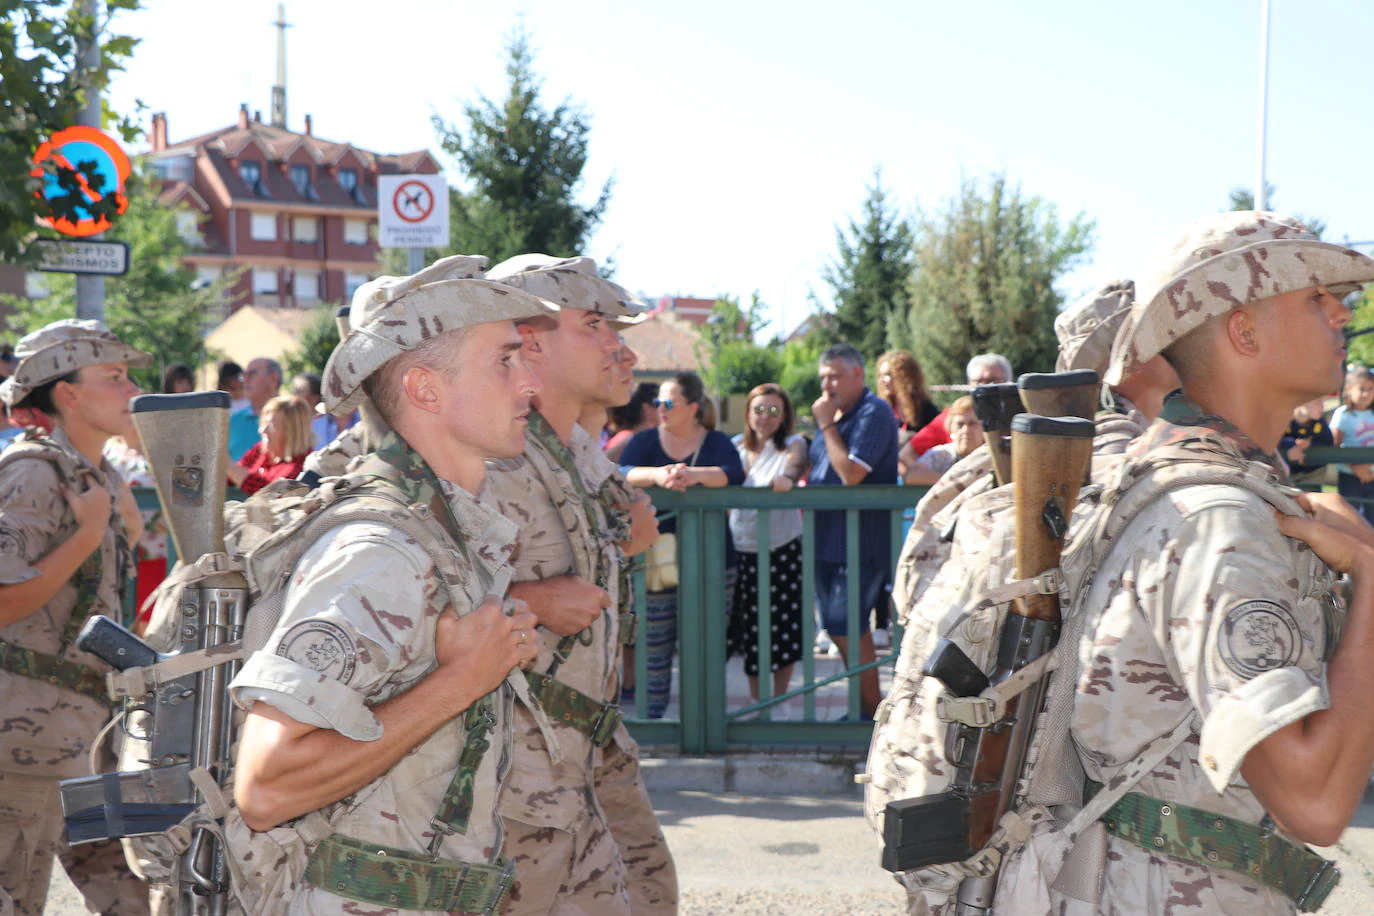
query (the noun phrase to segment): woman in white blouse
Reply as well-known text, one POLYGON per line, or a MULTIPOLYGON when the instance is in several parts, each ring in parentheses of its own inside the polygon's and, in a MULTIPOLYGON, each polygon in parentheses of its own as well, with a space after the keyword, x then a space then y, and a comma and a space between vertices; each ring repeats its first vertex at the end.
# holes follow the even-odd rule
MULTIPOLYGON (((801 435, 793 435, 794 413, 789 397, 780 386, 769 383, 753 388, 746 403, 746 432, 733 438, 746 474, 744 486, 772 488, 776 492, 788 491, 804 476, 809 464, 806 441, 801 435)), ((802 611, 801 603, 802 587, 802 518, 800 510, 770 510, 768 555, 770 566, 770 633, 773 697, 785 692, 795 663, 802 657, 802 611)), ((757 510, 731 510, 729 517, 730 530, 740 557, 727 636, 728 655, 741 654, 754 699, 758 699, 759 654, 758 650, 759 630, 757 575, 759 554, 757 510)))

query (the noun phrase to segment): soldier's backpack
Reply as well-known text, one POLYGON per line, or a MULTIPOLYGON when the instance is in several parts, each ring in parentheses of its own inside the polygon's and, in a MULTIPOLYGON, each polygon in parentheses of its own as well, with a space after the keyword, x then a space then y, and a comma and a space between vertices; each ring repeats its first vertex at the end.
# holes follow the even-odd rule
POLYGON ((899 877, 913 899, 913 913, 942 913, 965 876, 989 875, 1033 837, 1037 848, 1022 858, 1053 882, 1057 874, 1059 902, 1092 899, 1098 875, 1061 867, 1075 841, 1195 730, 1192 718, 1150 744, 1123 771, 1128 778, 1084 803, 1084 774, 1068 731, 1077 680, 1079 637, 1093 625, 1080 611, 1096 570, 1118 537, 1142 510, 1175 488, 1221 483, 1248 489, 1285 514, 1302 514, 1292 491, 1277 484, 1263 464, 1227 463, 1191 447, 1197 440, 1185 439, 1133 461, 1123 454, 1093 457, 1092 483, 1083 487, 1073 512, 1059 570, 1026 581, 1014 578, 1015 537, 1012 485, 972 496, 961 510, 947 560, 910 611, 890 691, 878 708, 865 777, 865 814, 880 837, 884 835, 884 811, 890 801, 941 794, 952 786, 958 722, 985 725, 1000 718, 1001 705, 1018 691, 991 687, 978 697, 955 700, 936 679, 922 675, 922 667, 942 637, 953 641, 986 675, 994 671, 1001 627, 1009 604, 1018 596, 1048 589, 1059 593, 1063 626, 1057 646, 1046 658, 1044 673, 1054 672, 1022 779, 1018 802, 986 847, 964 862, 901 873, 899 877))

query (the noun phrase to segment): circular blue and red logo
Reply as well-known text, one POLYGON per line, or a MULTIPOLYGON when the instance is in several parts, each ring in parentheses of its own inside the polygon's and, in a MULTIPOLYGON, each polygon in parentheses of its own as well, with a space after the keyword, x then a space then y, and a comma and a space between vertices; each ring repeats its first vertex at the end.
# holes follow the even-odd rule
POLYGON ((30 174, 44 182, 38 196, 47 202, 54 214, 45 222, 59 232, 71 236, 90 236, 112 228, 113 217, 126 212, 129 203, 125 191, 125 183, 131 171, 130 160, 113 138, 97 128, 86 126, 76 126, 59 131, 39 147, 33 158, 34 167, 30 174))

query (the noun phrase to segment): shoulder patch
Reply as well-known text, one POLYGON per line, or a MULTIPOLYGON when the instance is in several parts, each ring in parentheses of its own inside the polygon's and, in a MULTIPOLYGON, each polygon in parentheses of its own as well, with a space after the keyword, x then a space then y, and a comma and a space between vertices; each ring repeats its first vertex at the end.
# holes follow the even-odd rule
POLYGON ((324 676, 347 684, 353 673, 356 661, 356 647, 351 635, 342 627, 327 620, 311 619, 293 625, 284 635, 277 647, 276 654, 317 672, 324 676))
POLYGON ((1228 611, 1222 624, 1218 649, 1223 660, 1234 673, 1245 679, 1250 679, 1271 670, 1289 666, 1296 663, 1301 649, 1301 638, 1298 624, 1290 612, 1278 603, 1262 599, 1254 599, 1238 604, 1228 611))

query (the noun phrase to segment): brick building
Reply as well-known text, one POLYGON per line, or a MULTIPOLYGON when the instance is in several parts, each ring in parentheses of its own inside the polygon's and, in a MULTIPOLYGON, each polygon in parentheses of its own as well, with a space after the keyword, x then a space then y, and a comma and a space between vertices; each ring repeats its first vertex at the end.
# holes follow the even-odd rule
POLYGON ((246 304, 272 308, 311 308, 323 302, 347 302, 357 287, 379 271, 376 237, 377 178, 384 174, 438 174, 439 162, 426 150, 389 155, 314 136, 311 115, 305 116, 301 134, 278 124, 264 123, 243 105, 233 125, 171 144, 166 113, 153 115, 149 161, 163 183, 160 203, 178 209, 181 232, 194 245, 186 260, 204 280, 213 280, 228 268, 246 268, 231 293, 227 312, 246 304))

